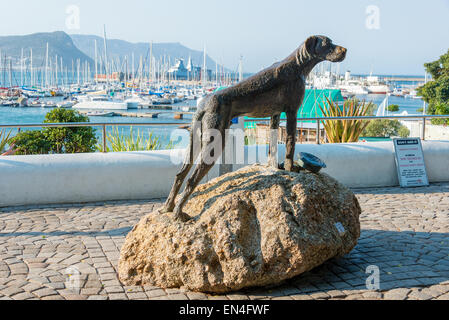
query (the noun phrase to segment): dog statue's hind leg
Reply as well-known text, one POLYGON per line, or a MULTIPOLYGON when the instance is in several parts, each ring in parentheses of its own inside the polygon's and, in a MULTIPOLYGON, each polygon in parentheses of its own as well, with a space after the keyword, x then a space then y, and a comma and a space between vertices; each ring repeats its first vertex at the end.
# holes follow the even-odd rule
POLYGON ((160 211, 162 213, 174 212, 176 197, 178 194, 186 177, 193 166, 195 160, 198 158, 199 152, 201 149, 201 122, 203 114, 202 113, 197 116, 193 120, 190 132, 189 139, 190 139, 189 144, 185 158, 183 166, 176 176, 175 181, 172 188, 169 196, 164 206, 160 211), (200 134, 197 133, 199 129, 200 134))
POLYGON ((188 200, 191 194, 192 194, 196 187, 207 174, 214 165, 215 164, 207 164, 203 162, 203 159, 201 159, 200 162, 195 169, 191 177, 188 181, 185 189, 181 196, 181 198, 173 211, 175 215, 175 219, 179 220, 183 222, 190 220, 190 217, 182 211, 185 204, 188 200))
POLYGON ((203 146, 200 155, 199 161, 192 175, 187 182, 186 187, 179 201, 176 205, 174 211, 175 219, 183 221, 188 221, 189 217, 182 211, 185 204, 188 200, 190 196, 201 181, 207 174, 214 165, 221 155, 226 143, 225 138, 225 130, 229 128, 230 124, 230 121, 226 115, 222 114, 218 118, 213 114, 206 114, 203 120, 203 133, 202 142, 203 146), (215 136, 212 138, 211 133, 215 129, 215 133, 219 133, 219 137, 215 136), (217 138, 221 139, 220 141, 216 141, 217 138))

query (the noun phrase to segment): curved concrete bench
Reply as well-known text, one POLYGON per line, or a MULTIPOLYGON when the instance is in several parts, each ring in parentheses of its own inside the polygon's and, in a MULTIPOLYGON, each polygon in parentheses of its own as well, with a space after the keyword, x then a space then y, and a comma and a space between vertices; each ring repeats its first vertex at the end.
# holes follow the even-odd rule
MULTIPOLYGON (((300 152, 307 152, 315 155, 322 159, 327 165, 327 168, 322 171, 334 177, 342 183, 350 187, 379 187, 398 186, 399 184, 395 159, 394 146, 392 142, 373 142, 371 143, 331 144, 317 145, 297 145, 296 150, 295 159, 298 157, 300 152)), ((427 172, 430 182, 445 182, 449 181, 449 141, 423 141, 422 143, 427 172)), ((285 156, 285 145, 279 146, 279 161, 283 163, 285 156)), ((259 162, 266 163, 267 159, 266 156, 259 162)))
MULTIPOLYGON (((175 175, 180 167, 184 152, 179 150, 175 153, 171 151, 137 152, 124 153, 23 156, 0 157, 0 206, 31 205, 58 203, 71 203, 116 200, 129 200, 161 198, 168 195, 175 175)), ((398 186, 398 180, 394 155, 394 148, 391 142, 369 143, 308 145, 298 145, 296 152, 309 152, 323 159, 329 167, 323 171, 350 187, 367 187, 398 186)), ((431 182, 440 182, 449 181, 449 141, 424 141, 423 146, 428 175, 431 182)), ((245 148, 245 163, 232 166, 237 169, 247 164, 267 162, 267 146, 251 146, 245 148)), ((218 166, 214 166, 206 180, 218 177, 218 166)), ((279 145, 279 160, 283 161, 285 154, 285 146, 279 145)))
POLYGON ((175 175, 178 168, 171 163, 169 151, 159 151, 155 152, 147 152, 78 154, 62 155, 23 156, 0 157, 0 206, 59 203, 87 202, 109 200, 126 200, 165 197, 170 190, 169 181, 175 175))

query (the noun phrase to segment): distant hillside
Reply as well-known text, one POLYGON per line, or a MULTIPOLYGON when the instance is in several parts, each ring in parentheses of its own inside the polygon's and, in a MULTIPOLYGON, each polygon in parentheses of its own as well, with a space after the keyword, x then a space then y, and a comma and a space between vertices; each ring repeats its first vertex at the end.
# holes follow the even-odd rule
MULTIPOLYGON (((153 43, 153 54, 156 59, 164 58, 164 54, 168 60, 168 56, 170 58, 172 66, 175 62, 175 59, 184 59, 186 65, 190 55, 195 66, 203 66, 203 52, 190 49, 179 43, 153 43)), ((149 56, 150 43, 132 43, 122 40, 111 39, 107 41, 108 57, 115 60, 118 58, 123 60, 125 56, 128 56, 129 63, 131 63, 131 56, 134 52, 135 66, 137 69, 141 55, 146 62, 149 56)), ((95 58, 95 39, 97 42, 97 49, 98 55, 104 56, 104 41, 102 37, 87 35, 70 35, 74 43, 78 48, 93 59, 95 58)), ((208 56, 207 57, 207 68, 215 71, 216 65, 215 61, 208 56)))
MULTIPOLYGON (((58 56, 58 67, 60 64, 60 59, 62 56, 64 66, 72 69, 72 61, 76 62, 79 58, 82 63, 88 62, 93 68, 95 55, 95 39, 97 42, 97 50, 99 58, 103 60, 104 56, 104 41, 102 37, 90 35, 69 35, 61 31, 49 33, 38 33, 21 36, 0 36, 0 46, 2 67, 5 68, 5 54, 9 65, 9 58, 12 58, 12 65, 14 69, 18 69, 20 65, 21 52, 23 47, 24 53, 24 59, 27 70, 29 68, 30 60, 30 49, 33 48, 33 68, 41 68, 45 66, 46 50, 47 42, 49 46, 49 56, 51 64, 54 66, 56 56, 58 56)), ((117 59, 123 63, 125 55, 128 57, 129 66, 131 66, 131 57, 134 53, 135 65, 136 70, 139 65, 140 56, 142 56, 146 65, 148 62, 150 43, 132 43, 122 40, 110 39, 107 44, 108 46, 108 58, 117 61, 117 59)), ((190 49, 179 43, 153 43, 153 54, 156 59, 162 59, 165 55, 167 64, 170 57, 171 66, 175 64, 175 60, 180 58, 184 60, 186 66, 190 56, 194 65, 203 67, 203 52, 190 49)), ((215 71, 216 63, 208 55, 206 60, 208 69, 215 71)))
POLYGON ((21 36, 0 36, 0 48, 2 56, 2 63, 6 54, 7 58, 12 57, 13 67, 16 68, 20 65, 20 61, 22 48, 24 49, 24 56, 26 65, 29 66, 30 54, 30 49, 33 48, 33 66, 37 68, 45 66, 46 48, 48 42, 49 46, 49 56, 54 63, 56 55, 58 56, 58 63, 60 66, 60 57, 63 57, 63 65, 71 68, 72 64, 72 60, 76 62, 79 58, 83 63, 87 62, 93 65, 93 60, 77 48, 74 44, 70 36, 64 32, 58 31, 57 32, 47 33, 39 33, 21 36))

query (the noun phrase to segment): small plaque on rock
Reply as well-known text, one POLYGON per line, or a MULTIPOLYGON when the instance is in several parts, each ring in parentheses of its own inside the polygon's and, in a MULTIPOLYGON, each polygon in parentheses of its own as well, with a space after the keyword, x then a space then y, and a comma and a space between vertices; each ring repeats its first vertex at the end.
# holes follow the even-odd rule
POLYGON ((346 231, 343 225, 341 225, 343 224, 339 222, 335 224, 335 226, 340 234, 340 235, 344 235, 346 232, 346 231))

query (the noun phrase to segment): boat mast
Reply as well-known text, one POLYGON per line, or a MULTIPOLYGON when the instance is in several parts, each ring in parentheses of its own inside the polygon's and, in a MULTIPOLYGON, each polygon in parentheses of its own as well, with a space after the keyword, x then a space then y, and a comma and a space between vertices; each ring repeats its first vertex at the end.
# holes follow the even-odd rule
POLYGON ((58 63, 58 57, 56 54, 55 59, 55 76, 56 88, 58 88, 59 83, 58 70, 59 72, 58 63))
POLYGON ((132 54, 132 58, 131 73, 132 84, 134 88, 135 80, 134 76, 135 68, 135 60, 134 51, 132 54))
POLYGON ((140 54, 139 70, 139 88, 141 91, 142 87, 143 70, 143 56, 141 55, 140 54))
POLYGON ((204 45, 203 63, 203 84, 204 88, 206 86, 207 78, 206 71, 207 73, 206 66, 206 45, 204 45))
POLYGON ((60 65, 61 81, 61 87, 64 87, 64 75, 63 60, 62 55, 60 58, 60 65))
POLYGON ((152 81, 152 71, 153 55, 153 41, 151 41, 150 46, 150 52, 149 69, 149 85, 151 85, 152 81))
POLYGON ((11 71, 12 67, 12 61, 10 56, 9 61, 9 87, 12 88, 12 75, 11 71))
POLYGON ((47 41, 46 48, 46 59, 45 76, 45 85, 47 88, 49 84, 48 79, 49 81, 48 76, 48 65, 49 61, 48 60, 49 56, 48 58, 49 52, 49 45, 47 41))
POLYGON ((218 63, 216 60, 215 78, 216 84, 215 84, 217 88, 218 86, 218 63))
POLYGON ((107 89, 109 86, 109 76, 108 63, 107 46, 106 30, 106 26, 104 24, 104 48, 105 54, 104 52, 105 64, 106 77, 107 89))
POLYGON ((239 71, 239 82, 243 81, 243 56, 240 56, 239 71))
POLYGON ((125 72, 125 89, 128 89, 128 78, 129 70, 128 61, 128 57, 129 56, 125 55, 125 60, 124 64, 125 62, 125 68, 124 66, 125 72))
POLYGON ((12 88, 12 57, 10 57, 9 60, 9 76, 10 88, 12 88))
POLYGON ((97 42, 95 38, 95 77, 94 75, 95 84, 98 84, 97 80, 98 70, 97 66, 98 64, 97 47, 97 42))
POLYGON ((172 79, 171 73, 169 72, 170 70, 171 62, 171 58, 172 57, 168 56, 167 69, 168 83, 170 86, 170 82, 172 79))
POLYGON ((77 84, 80 85, 80 59, 77 59, 77 84))
POLYGON ((44 90, 45 84, 44 85, 45 77, 45 67, 44 69, 40 68, 40 80, 41 90, 44 90))
POLYGON ((30 48, 30 70, 31 74, 30 77, 31 87, 35 86, 34 85, 34 80, 33 63, 33 50, 34 49, 30 48))
POLYGON ((22 47, 21 52, 20 68, 21 70, 21 86, 25 85, 24 84, 24 79, 23 75, 24 69, 24 50, 22 47))

